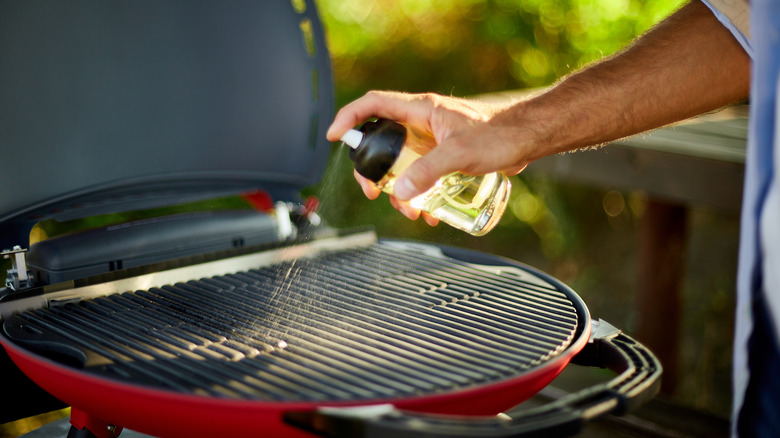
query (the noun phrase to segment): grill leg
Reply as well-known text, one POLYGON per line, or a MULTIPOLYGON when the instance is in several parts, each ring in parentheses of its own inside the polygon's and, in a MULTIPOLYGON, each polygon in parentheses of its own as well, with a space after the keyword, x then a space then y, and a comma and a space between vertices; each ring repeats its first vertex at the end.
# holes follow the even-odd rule
POLYGON ((123 429, 114 425, 109 422, 89 414, 72 406, 70 419, 71 427, 67 437, 68 438, 117 438, 123 429))

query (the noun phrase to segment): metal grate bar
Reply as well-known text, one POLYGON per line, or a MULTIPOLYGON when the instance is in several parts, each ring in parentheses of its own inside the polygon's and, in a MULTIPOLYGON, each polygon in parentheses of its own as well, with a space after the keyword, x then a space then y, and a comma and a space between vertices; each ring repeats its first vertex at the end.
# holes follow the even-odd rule
MULTIPOLYGON (((259 355, 274 352, 274 347, 266 340, 250 340, 246 342, 242 339, 229 339, 222 337, 203 338, 202 335, 217 331, 199 330, 193 330, 187 325, 169 326, 158 327, 148 331, 166 341, 177 344, 188 351, 196 351, 202 354, 214 354, 207 349, 218 348, 225 357, 225 359, 234 362, 229 365, 240 372, 253 374, 258 370, 245 367, 252 362, 240 362, 245 358, 254 358, 259 355)), ((137 317, 138 313, 129 313, 125 316, 139 322, 136 327, 143 331, 144 324, 153 323, 157 321, 171 321, 170 315, 159 313, 152 317, 137 317)), ((114 301, 123 302, 128 306, 140 308, 140 304, 133 301, 142 302, 138 295, 124 294, 104 298, 103 301, 114 301)), ((293 383, 284 391, 296 391, 304 395, 312 392, 309 384, 293 383)), ((280 379, 274 379, 269 382, 263 382, 253 378, 250 384, 260 389, 280 383, 280 379)), ((147 307, 142 315, 151 313, 147 310, 158 305, 152 301, 146 301, 147 307)))
MULTIPOLYGON (((567 313, 553 319, 540 313, 545 312, 550 306, 549 300, 544 307, 531 302, 515 300, 507 302, 499 296, 504 294, 500 288, 475 281, 470 281, 456 271, 442 272, 440 268, 431 264, 425 264, 418 259, 404 265, 407 271, 386 281, 396 283, 402 286, 410 286, 414 287, 415 283, 424 287, 418 290, 423 294, 440 297, 441 302, 437 304, 447 308, 448 303, 456 303, 460 304, 490 302, 490 315, 491 319, 496 317, 502 313, 509 313, 514 316, 521 312, 526 320, 533 324, 533 331, 542 335, 548 330, 552 331, 553 338, 557 338, 562 332, 568 332, 571 323, 576 320, 570 316, 573 310, 570 301, 566 309, 557 308, 560 315, 562 309, 567 313), (477 291, 487 289, 492 293, 481 297, 477 291), (423 270, 426 275, 420 275, 414 272, 423 270), (507 307, 509 312, 504 311, 507 307)), ((512 325, 522 327, 525 322, 515 320, 512 325)), ((357 259, 352 262, 360 263, 357 259)), ((483 281, 485 276, 483 272, 483 281)), ((524 293, 529 291, 520 291, 524 293)))
MULTIPOLYGON (((331 352, 349 356, 354 360, 358 358, 372 362, 372 371, 376 371, 376 358, 387 358, 381 363, 386 364, 388 358, 395 364, 391 368, 397 368, 397 364, 404 364, 411 368, 408 372, 415 372, 416 368, 427 373, 423 375, 425 379, 435 382, 443 382, 441 376, 451 379, 466 381, 470 378, 480 376, 476 372, 472 373, 465 371, 451 371, 435 361, 422 361, 408 355, 405 349, 395 348, 390 353, 386 352, 389 345, 377 342, 370 337, 360 333, 359 329, 355 325, 343 326, 349 322, 343 318, 341 327, 329 326, 327 331, 304 325, 300 325, 300 320, 286 315, 290 312, 277 310, 279 314, 272 319, 260 319, 252 323, 252 329, 273 334, 278 337, 283 336, 287 338, 294 335, 301 340, 307 340, 313 345, 328 345, 331 352), (430 373, 435 370, 435 374, 430 373)), ((210 301, 214 291, 205 290, 189 285, 177 285, 200 300, 210 301)), ((255 307, 260 305, 252 298, 238 296, 238 301, 233 304, 255 307)), ((228 298, 229 292, 222 291, 224 300, 228 298)), ((313 322, 315 315, 308 315, 308 320, 313 322)))
MULTIPOLYGON (((337 348, 328 351, 321 346, 327 341, 321 338, 311 341, 302 330, 293 328, 282 330, 278 329, 272 330, 271 325, 259 320, 250 324, 234 321, 229 321, 216 329, 227 329, 235 331, 238 335, 248 337, 254 336, 258 333, 268 334, 279 339, 285 339, 285 343, 302 347, 297 354, 303 359, 307 359, 307 366, 316 367, 328 364, 328 368, 337 369, 347 367, 350 375, 356 375, 369 380, 374 379, 373 373, 362 372, 363 375, 358 374, 359 368, 352 364, 345 364, 346 355, 337 348)), ((165 298, 186 303, 187 300, 196 297, 199 303, 210 301, 210 293, 198 294, 197 289, 188 285, 177 285, 177 287, 167 287, 162 290, 153 291, 159 294, 159 298, 165 298)), ((208 318, 213 320, 215 324, 220 324, 221 315, 203 314, 208 318)), ((254 315, 239 310, 239 317, 245 317, 246 322, 254 315)), ((399 374, 394 378, 399 381, 415 381, 399 374)), ((374 372, 382 372, 383 368, 374 366, 374 372)), ((236 305, 252 305, 243 302, 236 305)), ((272 323, 278 325, 281 321, 277 320, 272 323)), ((330 342, 332 346, 339 347, 336 343, 330 342)), ((348 358, 354 362, 356 357, 348 358)), ((222 291, 224 295, 230 292, 222 291)))
MULTIPOLYGON (((319 301, 321 305, 331 305, 322 309, 335 313, 346 311, 339 304, 346 302, 360 302, 359 309, 346 314, 353 316, 359 325, 374 333, 386 333, 388 337, 385 342, 401 337, 412 343, 425 342, 423 347, 454 356, 460 351, 465 351, 477 361, 480 357, 491 356, 496 363, 488 365, 499 370, 514 369, 520 361, 526 361, 535 355, 530 351, 515 352, 491 347, 485 340, 495 340, 502 335, 494 335, 495 329, 489 325, 483 325, 484 332, 476 333, 474 327, 464 320, 448 319, 428 308, 411 308, 393 297, 387 296, 372 297, 365 286, 370 283, 363 279, 342 283, 337 292, 330 283, 330 274, 322 273, 318 278, 321 289, 319 301)), ((535 347, 533 339, 525 338, 526 347, 531 350, 535 347)), ((516 335, 505 331, 502 336, 517 339, 516 335)), ((390 289, 385 285, 375 285, 385 290, 390 289)), ((476 362, 479 368, 486 366, 480 362, 476 362)), ((260 271, 249 271, 252 275, 260 271)), ((347 269, 341 264, 340 269, 347 269)), ((460 362, 459 366, 466 365, 460 362)))
POLYGON ((315 400, 359 400, 429 394, 498 381, 537 366, 567 348, 578 330, 578 313, 565 293, 543 279, 516 267, 478 265, 440 256, 409 246, 379 243, 368 247, 325 252, 310 258, 293 260, 235 273, 148 289, 99 297, 58 307, 24 312, 5 321, 7 332, 17 334, 18 342, 50 346, 80 363, 88 372, 183 392, 242 399, 310 401, 315 400))
POLYGON ((516 304, 521 304, 520 310, 527 308, 533 308, 535 312, 529 313, 529 317, 545 316, 568 325, 572 319, 572 302, 563 292, 559 291, 549 284, 542 284, 538 278, 530 277, 535 282, 529 282, 530 274, 521 272, 516 268, 509 268, 497 266, 487 268, 454 259, 442 260, 429 257, 423 257, 413 252, 389 253, 388 249, 378 246, 371 250, 384 253, 389 257, 394 257, 400 261, 406 262, 407 266, 422 266, 430 268, 432 276, 440 275, 450 280, 456 280, 475 287, 487 287, 495 293, 489 297, 502 297, 517 311, 516 304), (520 292, 522 294, 509 294, 504 291, 520 292))
MULTIPOLYGON (((460 350, 468 347, 472 353, 478 355, 493 349, 483 344, 484 336, 491 337, 489 332, 475 334, 465 321, 458 321, 444 318, 427 308, 413 308, 391 296, 371 294, 366 288, 367 279, 358 279, 342 283, 337 291, 333 286, 331 274, 323 273, 318 276, 318 286, 305 286, 318 289, 315 293, 320 294, 319 303, 333 305, 325 308, 335 313, 343 311, 340 303, 351 302, 359 305, 352 313, 355 317, 363 320, 369 331, 378 332, 383 328, 387 329, 390 337, 395 338, 400 333, 410 333, 413 339, 431 342, 425 346, 431 348, 460 350)), ((502 350, 498 355, 500 360, 503 353, 508 356, 501 360, 510 365, 516 364, 516 360, 528 355, 524 353, 518 354, 502 350)), ((314 278, 305 274, 300 274, 303 280, 314 280, 314 278)), ((389 288, 384 285, 375 285, 385 290, 389 288)), ((251 275, 262 271, 250 271, 251 275)), ((489 331, 491 327, 483 327, 489 331)), ((511 333, 504 334, 511 337, 511 333)), ((341 270, 346 267, 341 265, 341 270)))

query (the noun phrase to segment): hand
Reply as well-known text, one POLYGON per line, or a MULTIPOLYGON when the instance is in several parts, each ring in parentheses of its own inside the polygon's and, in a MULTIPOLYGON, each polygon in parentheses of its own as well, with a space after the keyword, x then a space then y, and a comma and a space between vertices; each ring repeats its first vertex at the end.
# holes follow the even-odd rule
MULTIPOLYGON (((346 131, 372 117, 387 118, 404 124, 417 135, 431 137, 436 147, 415 162, 400 175, 394 186, 395 198, 392 202, 409 200, 431 187, 440 177, 456 171, 474 174, 483 174, 495 171, 503 171, 508 174, 515 174, 522 170, 527 163, 516 144, 513 126, 504 126, 490 123, 499 108, 471 101, 432 94, 411 94, 374 91, 347 105, 339 111, 328 132, 328 140, 337 141, 346 131)), ((372 188, 366 188, 367 182, 358 180, 369 198, 376 197, 372 188)), ((415 215, 407 210, 409 217, 415 215)))
MULTIPOLYGON (((389 197, 391 205, 408 218, 412 220, 422 217, 428 225, 435 226, 439 223, 438 219, 411 206, 408 202, 399 200, 394 196, 390 195, 389 197)), ((374 200, 380 195, 381 191, 376 187, 374 183, 361 175, 356 171, 353 172, 356 180, 362 189, 367 198, 374 200)))

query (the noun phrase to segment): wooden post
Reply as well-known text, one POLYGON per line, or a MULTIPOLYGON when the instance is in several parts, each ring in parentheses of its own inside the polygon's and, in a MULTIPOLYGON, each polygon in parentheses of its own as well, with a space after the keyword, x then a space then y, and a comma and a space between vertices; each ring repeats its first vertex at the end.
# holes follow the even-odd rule
POLYGON ((678 380, 678 370, 680 347, 680 334, 682 298, 682 284, 685 273, 687 213, 685 206, 650 198, 640 224, 639 284, 636 302, 638 319, 637 339, 653 351, 664 366, 664 371, 661 392, 671 394, 675 390, 678 380))

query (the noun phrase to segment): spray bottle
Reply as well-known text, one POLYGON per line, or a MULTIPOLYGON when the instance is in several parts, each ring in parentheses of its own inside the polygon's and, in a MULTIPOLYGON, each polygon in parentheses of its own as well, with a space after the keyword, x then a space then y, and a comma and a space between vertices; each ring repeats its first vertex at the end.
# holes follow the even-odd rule
MULTIPOLYGON (((494 228, 503 214, 510 194, 511 184, 507 176, 499 172, 482 175, 466 175, 458 171, 440 178, 431 189, 410 200, 409 204, 456 228, 476 236, 484 235, 494 228)), ((367 122, 359 128, 348 131, 340 140, 351 147, 350 156, 358 173, 375 183, 380 190, 392 195, 397 176, 413 162, 430 149, 431 144, 416 136, 403 125, 386 119, 367 122)))

